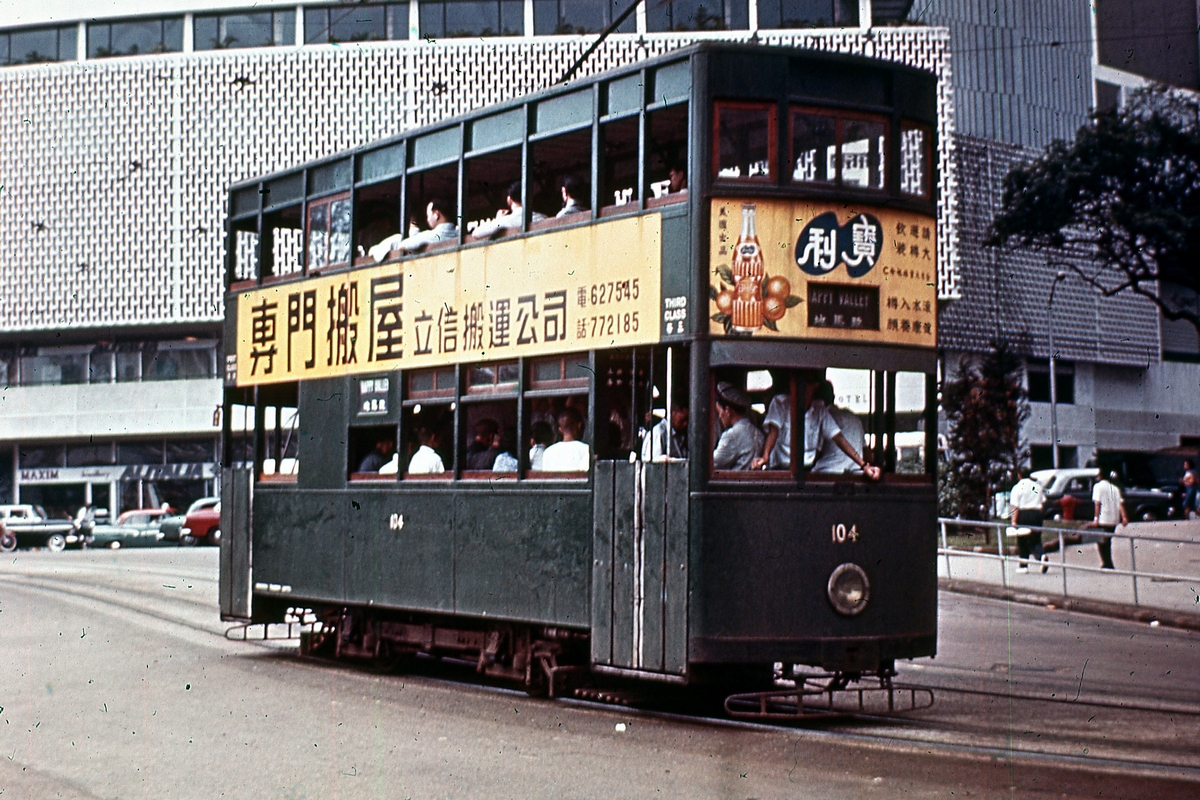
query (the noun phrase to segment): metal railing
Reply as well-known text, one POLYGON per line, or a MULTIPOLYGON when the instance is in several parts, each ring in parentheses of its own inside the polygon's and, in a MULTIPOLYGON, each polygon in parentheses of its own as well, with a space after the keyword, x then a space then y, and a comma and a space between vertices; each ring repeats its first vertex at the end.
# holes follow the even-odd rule
POLYGON ((946 577, 952 578, 951 557, 970 557, 996 561, 999 567, 1001 583, 1006 589, 1009 583, 1007 569, 1015 560, 1019 564, 1055 567, 1061 571, 1062 595, 1069 598, 1068 571, 1074 570, 1080 573, 1094 573, 1109 576, 1126 576, 1130 578, 1134 605, 1140 605, 1138 580, 1169 582, 1200 582, 1200 576, 1137 571, 1137 541, 1200 547, 1200 540, 1157 536, 1141 536, 1131 532, 1128 524, 1111 533, 1096 528, 1070 528, 1035 526, 1019 526, 1030 531, 1030 535, 1055 534, 1058 540, 1058 560, 1039 561, 1033 557, 1023 559, 1018 555, 1008 555, 1008 538, 1018 538, 1007 533, 1011 523, 1004 521, 982 521, 951 518, 939 518, 940 542, 938 556, 945 559, 946 577), (1123 539, 1128 541, 1131 569, 1123 570, 1068 563, 1066 559, 1066 547, 1079 543, 1075 537, 1081 534, 1096 537, 1104 536, 1114 540, 1123 539), (957 549, 948 546, 948 528, 995 530, 995 552, 957 549))

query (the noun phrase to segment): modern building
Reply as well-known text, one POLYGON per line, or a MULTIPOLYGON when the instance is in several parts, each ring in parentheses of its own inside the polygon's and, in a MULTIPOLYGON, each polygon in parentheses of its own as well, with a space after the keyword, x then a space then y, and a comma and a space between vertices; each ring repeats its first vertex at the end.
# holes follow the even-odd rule
MULTIPOLYGON (((222 386, 215 357, 220 330, 225 189, 231 184, 556 83, 629 0, 425 0, 342 3, 259 3, 108 0, 99 6, 71 0, 48 0, 0 8, 0 127, 0 290, 6 298, 0 316, 0 495, 68 511, 87 500, 119 510, 166 500, 176 504, 214 489, 222 386)), ((931 69, 941 75, 943 219, 939 278, 947 294, 954 294, 952 166, 948 161, 952 113, 947 34, 943 29, 901 24, 910 2, 890 0, 672 0, 642 4, 582 66, 583 76, 658 54, 710 36, 875 55, 931 69)))
POLYGON ((1030 160, 1054 139, 1070 140, 1094 109, 1111 108, 1125 101, 1130 91, 1153 81, 1191 90, 1200 88, 1196 0, 1041 0, 1037 2, 986 3, 981 0, 931 0, 913 5, 910 22, 947 27, 951 36, 956 127, 953 158, 958 189, 957 236, 960 298, 944 307, 940 330, 946 365, 952 374, 961 356, 984 352, 998 336, 1024 351, 1032 414, 1025 431, 1035 468, 1052 466, 1049 363, 1051 334, 1057 354, 1057 422, 1060 464, 1079 467, 1104 451, 1147 450, 1200 444, 1200 347, 1191 325, 1164 320, 1151 302, 1126 293, 1106 298, 1069 272, 1056 286, 1050 307, 1051 288, 1060 269, 1041 255, 998 250, 984 245, 991 219, 1000 206, 1004 177, 1012 167, 1030 160))

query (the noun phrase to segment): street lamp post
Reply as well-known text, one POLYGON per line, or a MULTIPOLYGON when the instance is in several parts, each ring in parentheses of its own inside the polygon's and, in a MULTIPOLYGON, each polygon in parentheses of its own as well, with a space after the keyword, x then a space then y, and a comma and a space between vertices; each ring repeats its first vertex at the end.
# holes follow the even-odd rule
POLYGON ((1052 463, 1055 469, 1060 468, 1060 460, 1058 442, 1057 411, 1057 393, 1056 364, 1057 358, 1054 340, 1054 326, 1053 303, 1055 291, 1059 283, 1067 278, 1067 273, 1061 271, 1056 274, 1051 286, 1047 308, 1048 320, 1050 399, 1050 412, 1052 463))

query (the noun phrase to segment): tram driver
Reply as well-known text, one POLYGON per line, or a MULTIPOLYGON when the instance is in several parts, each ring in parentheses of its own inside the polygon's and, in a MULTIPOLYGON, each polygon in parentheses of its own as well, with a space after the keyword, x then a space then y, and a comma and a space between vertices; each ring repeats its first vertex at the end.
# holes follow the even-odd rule
POLYGON ((749 397, 743 391, 727 381, 720 381, 716 388, 716 407, 719 420, 723 430, 713 454, 713 468, 717 470, 748 470, 763 446, 763 434, 747 416, 750 405, 749 397))
POLYGON ((413 253, 431 244, 457 239, 458 231, 456 224, 452 221, 455 211, 446 201, 439 198, 433 198, 426 204, 426 220, 430 229, 416 232, 410 235, 398 234, 387 237, 368 251, 371 258, 378 262, 383 261, 391 251, 395 250, 404 253, 413 253))

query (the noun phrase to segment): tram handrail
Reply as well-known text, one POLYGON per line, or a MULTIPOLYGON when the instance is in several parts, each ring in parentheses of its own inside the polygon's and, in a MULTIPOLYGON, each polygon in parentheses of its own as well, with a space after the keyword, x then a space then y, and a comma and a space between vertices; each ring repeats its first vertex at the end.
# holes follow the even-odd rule
POLYGON ((1008 553, 1009 529, 1013 527, 1008 520, 991 521, 938 517, 940 544, 937 555, 945 558, 947 578, 952 578, 951 556, 979 558, 999 562, 1002 586, 1008 587, 1007 567, 1013 561, 1035 565, 1059 568, 1062 576, 1062 595, 1069 598, 1067 574, 1069 570, 1115 576, 1125 576, 1131 578, 1133 605, 1140 605, 1138 580, 1181 582, 1194 582, 1200 580, 1200 576, 1141 571, 1137 570, 1135 541, 1140 540, 1159 543, 1200 546, 1200 540, 1157 535, 1149 536, 1131 532, 1128 525, 1120 526, 1112 532, 1091 527, 1059 527, 1024 525, 1018 527, 1030 530, 1030 535, 1048 533, 1056 535, 1058 540, 1058 559, 1051 561, 1040 561, 1030 558, 1025 559, 1008 553), (1067 537, 1085 534, 1128 540, 1132 569, 1107 569, 1088 565, 1067 563, 1066 558, 1067 537), (949 547, 946 534, 950 527, 995 529, 996 535, 995 553, 949 547))

